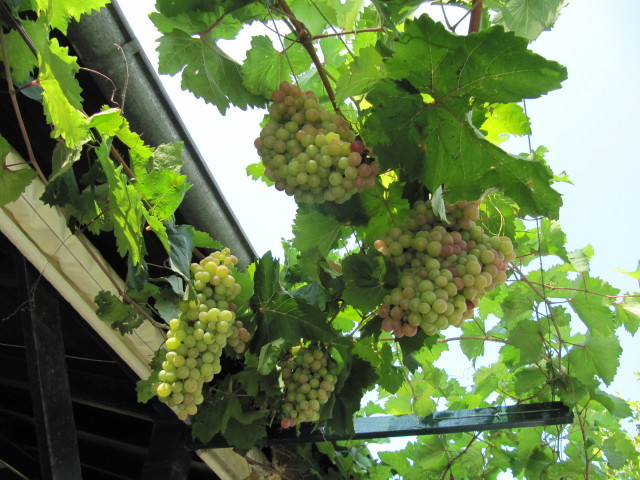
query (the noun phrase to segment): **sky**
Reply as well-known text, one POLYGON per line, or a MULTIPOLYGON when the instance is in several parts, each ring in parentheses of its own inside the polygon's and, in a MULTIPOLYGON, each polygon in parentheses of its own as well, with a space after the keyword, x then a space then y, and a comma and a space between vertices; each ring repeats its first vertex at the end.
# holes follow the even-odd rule
MULTIPOLYGON (((572 0, 564 9, 554 28, 542 34, 530 47, 534 51, 567 67, 569 75, 562 88, 525 104, 534 130, 530 138, 533 148, 543 145, 548 149, 547 161, 556 173, 566 171, 573 184, 559 184, 555 187, 564 195, 560 221, 568 239, 567 250, 572 250, 592 245, 596 252, 591 264, 591 275, 600 277, 626 292, 639 291, 638 280, 615 271, 615 267, 634 272, 640 258, 640 202, 637 188, 640 181, 640 165, 638 155, 640 95, 637 85, 640 74, 640 29, 636 27, 640 12, 640 2, 636 0, 612 0, 605 5, 595 0, 572 0)), ((244 168, 259 159, 253 146, 264 111, 233 109, 222 118, 216 108, 179 89, 179 78, 162 75, 161 79, 215 179, 259 256, 269 250, 281 257, 280 239, 291 237, 291 228, 296 206, 293 199, 248 177, 244 168)), ((640 384, 633 374, 640 371, 640 355, 637 341, 621 332, 623 355, 617 377, 609 390, 633 401, 640 401, 640 384)), ((154 0, 120 3, 153 66, 157 65, 156 40, 159 35, 146 15, 153 10, 154 0)), ((527 138, 520 138, 500 146, 515 154, 528 151, 527 138)), ((240 40, 248 48, 248 37, 240 40)), ((236 58, 241 61, 245 56, 240 52, 236 58)), ((469 367, 464 375, 473 373, 469 367)))

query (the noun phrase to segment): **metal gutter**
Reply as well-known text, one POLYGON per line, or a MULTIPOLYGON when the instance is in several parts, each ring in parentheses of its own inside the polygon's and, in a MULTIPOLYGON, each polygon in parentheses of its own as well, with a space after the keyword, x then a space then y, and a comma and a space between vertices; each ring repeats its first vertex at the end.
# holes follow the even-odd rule
MULTIPOLYGON (((80 22, 69 25, 68 37, 79 57, 82 66, 98 71, 111 79, 121 93, 126 87, 125 115, 134 130, 142 135, 148 145, 155 146, 164 143, 184 141, 184 166, 182 172, 194 186, 187 193, 179 211, 187 223, 210 234, 232 250, 243 266, 253 262, 258 256, 222 193, 199 151, 184 125, 134 34, 118 6, 112 3, 99 11, 83 17, 80 22)), ((113 87, 109 82, 97 80, 97 84, 107 99, 113 95, 113 87)))

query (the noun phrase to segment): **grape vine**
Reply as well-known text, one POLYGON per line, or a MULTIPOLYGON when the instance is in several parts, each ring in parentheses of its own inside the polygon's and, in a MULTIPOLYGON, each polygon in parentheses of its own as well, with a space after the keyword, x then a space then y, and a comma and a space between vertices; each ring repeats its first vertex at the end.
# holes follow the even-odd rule
MULTIPOLYGON (((242 269, 230 250, 189 225, 175 225, 175 215, 189 186, 181 169, 181 144, 149 146, 130 127, 119 108, 84 111, 77 76, 79 64, 49 31, 65 33, 68 22, 107 3, 96 0, 77 10, 59 0, 56 16, 45 8, 17 4, 0 39, 5 73, 12 99, 30 82, 42 89, 40 100, 57 145, 42 201, 65 211, 70 225, 97 235, 113 235, 118 253, 127 260, 126 286, 96 296, 97 314, 125 335, 149 320, 166 335, 152 363, 152 375, 138 384, 139 399, 164 402, 193 425, 193 435, 204 442, 219 434, 240 451, 263 445, 271 429, 298 429, 303 422, 352 433, 354 417, 385 412, 426 416, 440 408, 458 409, 501 404, 560 400, 572 408, 577 421, 567 427, 434 436, 410 443, 403 452, 384 452, 374 461, 358 442, 292 448, 316 478, 489 478, 510 470, 518 478, 600 478, 631 469, 638 447, 622 423, 634 414, 626 400, 607 391, 620 367, 620 331, 636 332, 640 323, 638 293, 624 292, 590 273, 591 248, 567 251, 565 236, 557 220, 561 198, 542 148, 521 156, 506 152, 497 144, 503 136, 524 134, 529 120, 517 103, 560 89, 567 69, 530 51, 529 42, 551 25, 514 20, 514 2, 455 2, 474 18, 472 34, 458 35, 417 8, 429 2, 237 2, 159 1, 151 18, 159 30, 159 73, 181 76, 182 86, 224 113, 232 106, 269 107, 254 147, 260 162, 247 168, 253 176, 293 197, 298 207, 292 240, 285 242, 282 262, 268 253, 242 269), (277 33, 277 41, 256 34, 241 65, 224 52, 219 40, 233 38, 246 26, 260 23, 277 33), (463 385, 445 359, 450 346, 458 343, 473 372, 471 385, 463 385), (72 165, 85 157, 90 171, 78 179, 72 165), (150 242, 163 248, 151 257, 150 242), (361 405, 366 392, 376 401, 361 405), (495 111, 512 121, 496 120, 495 111)), ((30 155, 31 168, 18 170, 4 163, 10 145, 0 136, 0 203, 12 202, 36 176, 38 159, 30 155)), ((30 140, 17 104, 12 103, 26 144, 30 140)), ((531 18, 557 19, 553 9, 531 18)))

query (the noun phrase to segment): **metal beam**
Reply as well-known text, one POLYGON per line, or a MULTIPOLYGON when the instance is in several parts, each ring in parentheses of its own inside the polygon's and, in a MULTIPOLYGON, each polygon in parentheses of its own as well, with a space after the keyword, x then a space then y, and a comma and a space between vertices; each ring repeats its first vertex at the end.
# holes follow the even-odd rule
MULTIPOLYGON (((478 431, 567 424, 573 422, 573 414, 570 409, 560 402, 541 403, 500 407, 493 407, 459 410, 450 410, 438 412, 423 418, 416 415, 382 416, 356 418, 354 428, 356 433, 333 432, 326 428, 313 429, 312 424, 302 424, 299 434, 293 429, 284 430, 280 429, 271 431, 268 437, 268 444, 290 444, 308 442, 318 442, 354 439, 366 439, 438 434, 478 431)), ((224 439, 218 435, 208 443, 193 443, 192 449, 219 448, 229 446, 224 439)))
POLYGON ((166 417, 168 418, 159 418, 155 421, 150 445, 140 479, 143 480, 182 480, 187 478, 191 464, 193 453, 187 446, 187 440, 190 436, 188 427, 176 418, 166 417))
POLYGON ((82 478, 77 440, 65 360, 62 330, 56 293, 25 258, 16 261, 16 272, 22 283, 23 298, 28 301, 29 311, 22 311, 22 320, 30 388, 38 441, 38 447, 42 476, 43 480, 73 480, 82 478))

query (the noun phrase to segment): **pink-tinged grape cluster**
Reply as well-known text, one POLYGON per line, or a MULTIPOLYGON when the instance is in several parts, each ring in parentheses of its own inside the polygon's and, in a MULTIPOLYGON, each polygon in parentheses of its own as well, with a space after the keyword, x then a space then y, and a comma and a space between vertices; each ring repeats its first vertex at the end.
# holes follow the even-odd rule
POLYGON ((190 270, 194 289, 198 292, 195 299, 181 301, 179 305, 180 314, 169 322, 170 329, 167 334, 167 339, 162 353, 163 357, 162 368, 158 373, 158 381, 154 386, 154 392, 160 400, 172 407, 176 407, 179 418, 184 419, 189 415, 195 415, 200 404, 204 401, 203 385, 212 380, 215 375, 221 371, 220 357, 225 346, 229 345, 239 354, 245 350, 245 342, 249 340, 249 333, 235 317, 235 305, 229 302, 239 294, 241 289, 232 275, 238 260, 226 249, 211 254, 200 262, 191 264, 190 270))
POLYGON ((276 185, 277 189, 293 196, 298 203, 320 204, 326 201, 344 203, 356 192, 374 186, 379 171, 377 162, 369 157, 363 143, 358 141, 348 122, 342 117, 327 110, 321 105, 313 92, 301 90, 298 86, 283 82, 272 96, 273 102, 269 108, 269 120, 254 143, 265 169, 263 174, 276 185))
POLYGON ((374 247, 384 255, 391 258, 401 271, 399 285, 386 296, 378 311, 383 320, 382 328, 398 337, 415 335, 420 327, 427 335, 433 335, 451 325, 459 326, 468 318, 472 317, 474 308, 485 294, 507 280, 507 265, 515 259, 512 242, 508 237, 489 237, 476 222, 479 217, 479 202, 460 202, 446 208, 448 225, 434 215, 430 202, 418 201, 412 207, 410 220, 401 226, 394 228, 374 243, 374 247))
POLYGON ((337 365, 327 352, 317 346, 293 348, 292 358, 282 365, 281 373, 284 386, 284 398, 281 414, 281 428, 288 428, 293 427, 302 422, 312 422, 320 420, 320 409, 329 399, 335 388, 337 377, 337 365))

